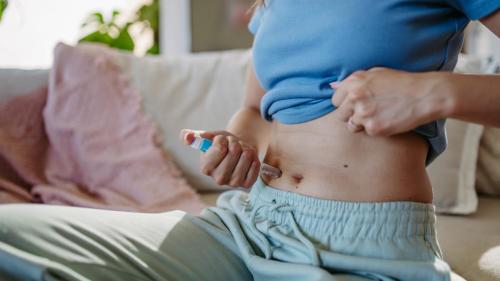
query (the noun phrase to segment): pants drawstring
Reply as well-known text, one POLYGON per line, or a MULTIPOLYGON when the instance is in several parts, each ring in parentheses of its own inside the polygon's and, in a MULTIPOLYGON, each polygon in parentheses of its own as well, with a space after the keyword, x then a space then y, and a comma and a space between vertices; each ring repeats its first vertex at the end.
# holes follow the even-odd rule
POLYGON ((258 210, 259 210, 264 207, 269 207, 265 205, 261 205, 253 209, 250 216, 250 223, 249 225, 252 232, 257 238, 256 242, 260 247, 263 251, 266 259, 270 259, 272 254, 271 251, 271 246, 269 242, 265 236, 257 229, 256 224, 256 217, 258 210))
POLYGON ((250 215, 250 219, 251 221, 250 226, 252 233, 256 236, 259 241, 257 243, 263 250, 266 259, 270 259, 272 256, 272 248, 270 243, 263 233, 257 229, 256 224, 256 219, 258 211, 264 208, 269 208, 269 213, 275 211, 282 212, 286 212, 287 214, 288 221, 291 225, 292 230, 294 234, 298 239, 305 247, 311 259, 312 265, 316 266, 320 266, 320 258, 319 253, 314 245, 303 233, 300 229, 293 214, 293 208, 285 203, 280 204, 267 204, 261 205, 253 209, 250 215))

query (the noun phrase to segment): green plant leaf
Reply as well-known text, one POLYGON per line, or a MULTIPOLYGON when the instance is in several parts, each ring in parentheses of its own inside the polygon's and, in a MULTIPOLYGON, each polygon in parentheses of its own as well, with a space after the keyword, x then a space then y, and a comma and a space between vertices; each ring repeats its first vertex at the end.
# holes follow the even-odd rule
POLYGON ((0 19, 1 21, 4 12, 8 5, 8 0, 0 0, 0 19))
POLYGON ((156 55, 158 55, 160 52, 160 50, 158 42, 155 42, 151 48, 147 50, 147 54, 156 55))
POLYGON ((101 24, 105 24, 104 18, 102 14, 103 13, 97 12, 96 12, 91 15, 91 18, 92 16, 95 20, 95 21, 101 24))
POLYGON ((159 18, 159 2, 158 0, 154 0, 151 4, 145 5, 144 5, 138 10, 137 15, 139 21, 146 21, 149 25, 154 31, 158 30, 159 18))
POLYGON ((124 50, 133 51, 135 47, 134 41, 128 31, 128 26, 129 28, 130 24, 129 22, 126 26, 121 29, 119 34, 116 38, 112 40, 110 46, 115 48, 124 50))
POLYGON ((79 42, 85 42, 102 43, 107 45, 110 46, 113 41, 113 38, 106 33, 98 32, 100 31, 96 31, 89 34, 88 34, 79 40, 79 42))
POLYGON ((101 25, 105 24, 104 19, 102 14, 98 12, 91 13, 93 14, 88 15, 84 21, 81 26, 82 28, 87 26, 91 24, 95 24, 98 27, 103 26, 101 25))

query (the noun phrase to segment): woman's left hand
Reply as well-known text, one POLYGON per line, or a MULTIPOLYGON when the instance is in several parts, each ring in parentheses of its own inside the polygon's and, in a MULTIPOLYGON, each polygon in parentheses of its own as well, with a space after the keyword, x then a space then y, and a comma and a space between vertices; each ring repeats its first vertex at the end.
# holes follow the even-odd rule
POLYGON ((382 68, 374 68, 367 71, 357 71, 341 82, 335 82, 330 85, 336 91, 332 98, 332 102, 340 113, 340 118, 344 121, 351 132, 365 131, 370 136, 388 136, 409 131, 423 124, 440 118, 440 110, 448 100, 445 95, 436 90, 440 80, 428 73, 412 73, 382 68))

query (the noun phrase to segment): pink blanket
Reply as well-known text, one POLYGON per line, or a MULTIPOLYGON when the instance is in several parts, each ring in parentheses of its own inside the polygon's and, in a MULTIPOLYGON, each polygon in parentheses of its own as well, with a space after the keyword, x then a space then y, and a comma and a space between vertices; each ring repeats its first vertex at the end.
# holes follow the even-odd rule
POLYGON ((55 58, 48 85, 31 93, 0 103, 0 202, 33 202, 134 211, 155 212, 178 209, 197 214, 204 206, 195 192, 188 184, 169 155, 161 148, 156 128, 142 112, 140 96, 132 86, 129 78, 122 73, 113 52, 103 47, 89 46, 70 47, 59 43, 55 51, 55 58))

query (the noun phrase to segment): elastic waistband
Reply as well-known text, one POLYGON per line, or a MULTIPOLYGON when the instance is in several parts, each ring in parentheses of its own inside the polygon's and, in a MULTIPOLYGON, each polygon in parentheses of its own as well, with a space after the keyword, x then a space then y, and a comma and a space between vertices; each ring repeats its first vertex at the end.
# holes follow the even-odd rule
POLYGON ((434 231, 435 217, 434 206, 430 204, 406 201, 384 202, 363 202, 341 201, 316 198, 282 190, 267 186, 259 176, 249 195, 250 203, 255 209, 265 205, 272 208, 266 208, 273 211, 264 215, 275 221, 282 221, 285 217, 283 213, 279 211, 281 206, 286 206, 291 211, 301 227, 313 232, 326 233, 349 237, 372 236, 376 238, 402 236, 435 235, 434 231))

